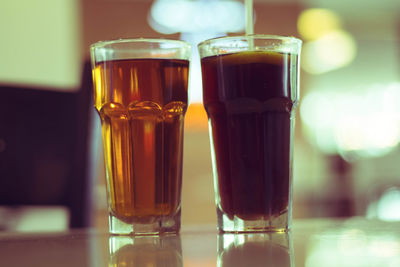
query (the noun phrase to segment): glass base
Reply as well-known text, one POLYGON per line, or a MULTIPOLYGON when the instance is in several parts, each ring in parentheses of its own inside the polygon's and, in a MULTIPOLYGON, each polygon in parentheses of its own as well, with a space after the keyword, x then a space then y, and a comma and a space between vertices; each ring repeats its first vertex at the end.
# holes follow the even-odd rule
POLYGON ((175 234, 179 233, 181 224, 180 220, 181 218, 181 210, 172 217, 160 217, 152 223, 141 223, 137 222, 129 223, 124 222, 111 214, 109 214, 109 228, 110 234, 117 235, 150 235, 171 234, 175 234))
POLYGON ((291 217, 288 210, 278 215, 272 216, 265 218, 257 220, 244 220, 234 216, 233 219, 230 218, 226 215, 217 207, 217 211, 218 229, 221 233, 241 233, 274 232, 286 232, 289 230, 290 226, 291 217))

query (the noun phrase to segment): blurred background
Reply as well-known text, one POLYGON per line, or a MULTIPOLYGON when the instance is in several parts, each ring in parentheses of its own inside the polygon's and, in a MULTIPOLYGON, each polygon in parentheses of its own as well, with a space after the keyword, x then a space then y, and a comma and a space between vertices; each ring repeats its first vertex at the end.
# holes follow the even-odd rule
MULTIPOLYGON (((106 229, 107 221, 104 168, 99 119, 91 103, 91 74, 89 62, 89 45, 100 40, 134 37, 155 37, 186 40, 194 45, 190 81, 190 106, 186 116, 185 127, 182 224, 216 224, 211 163, 206 114, 202 107, 199 57, 195 46, 202 40, 219 36, 244 33, 245 12, 243 1, 227 0, 1 0, 0 7, 0 230, 33 231, 49 231, 91 226, 106 229)), ((294 159, 294 187, 293 218, 300 218, 363 216, 385 220, 400 220, 400 35, 400 2, 396 0, 254 0, 255 33, 286 35, 299 37, 304 41, 301 59, 301 99, 296 120, 294 159)))

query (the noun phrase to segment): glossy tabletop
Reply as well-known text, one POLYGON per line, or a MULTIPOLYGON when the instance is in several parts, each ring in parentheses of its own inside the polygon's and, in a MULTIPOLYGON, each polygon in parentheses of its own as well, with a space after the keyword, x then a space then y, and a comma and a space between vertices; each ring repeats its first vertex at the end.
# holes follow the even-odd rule
POLYGON ((123 237, 111 236, 104 232, 96 230, 84 230, 56 233, 0 233, 0 266, 94 266, 139 266, 143 267, 176 266, 192 267, 197 266, 247 266, 302 267, 337 266, 341 267, 354 266, 382 266, 389 267, 400 266, 400 223, 392 223, 367 220, 358 218, 336 220, 325 219, 311 220, 295 220, 291 231, 287 234, 218 234, 214 226, 184 226, 179 236, 145 237, 123 237))

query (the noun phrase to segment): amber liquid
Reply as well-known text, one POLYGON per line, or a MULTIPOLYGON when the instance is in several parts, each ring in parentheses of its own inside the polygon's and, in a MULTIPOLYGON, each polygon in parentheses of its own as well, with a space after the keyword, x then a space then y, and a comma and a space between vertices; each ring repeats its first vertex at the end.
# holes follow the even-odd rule
POLYGON ((217 205, 220 210, 231 219, 235 217, 245 220, 256 220, 278 216, 288 211, 291 174, 291 147, 293 127, 294 109, 297 103, 296 85, 292 85, 291 71, 297 63, 297 58, 293 55, 270 52, 242 52, 208 57, 202 58, 203 92, 204 105, 208 115, 211 130, 212 148, 214 156, 213 164, 217 189, 217 205))
POLYGON ((94 98, 95 106, 101 118, 104 149, 107 181, 109 209, 112 215, 127 223, 137 222, 144 223, 150 223, 163 216, 173 216, 180 211, 183 147, 183 129, 184 117, 187 107, 187 94, 189 62, 185 60, 155 59, 132 59, 108 61, 97 63, 93 71, 95 89, 94 98))

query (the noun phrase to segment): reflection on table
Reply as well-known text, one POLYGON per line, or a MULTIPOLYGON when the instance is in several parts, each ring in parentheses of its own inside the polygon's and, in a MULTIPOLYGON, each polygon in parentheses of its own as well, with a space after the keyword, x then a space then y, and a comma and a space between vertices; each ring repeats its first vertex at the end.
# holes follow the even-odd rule
POLYGON ((220 267, 252 266, 275 267, 293 267, 293 251, 291 234, 281 233, 271 233, 261 234, 241 234, 237 235, 233 234, 222 234, 218 235, 218 255, 217 266, 220 267))
POLYGON ((173 236, 164 236, 160 237, 154 236, 132 237, 124 236, 113 236, 109 237, 109 252, 110 250, 109 266, 121 267, 130 266, 156 267, 173 266, 179 267, 184 265, 183 264, 181 242, 180 236, 171 235, 173 236))
POLYGON ((104 232, 95 230, 83 230, 59 233, 0 233, 0 266, 39 266, 43 267, 52 266, 119 267, 160 267, 198 267, 234 267, 238 266, 311 267, 394 267, 400 266, 400 222, 391 223, 380 221, 367 220, 362 218, 352 218, 337 220, 326 219, 310 220, 295 220, 291 232, 287 234, 218 234, 214 226, 184 226, 180 235, 135 237, 111 236, 104 232))

